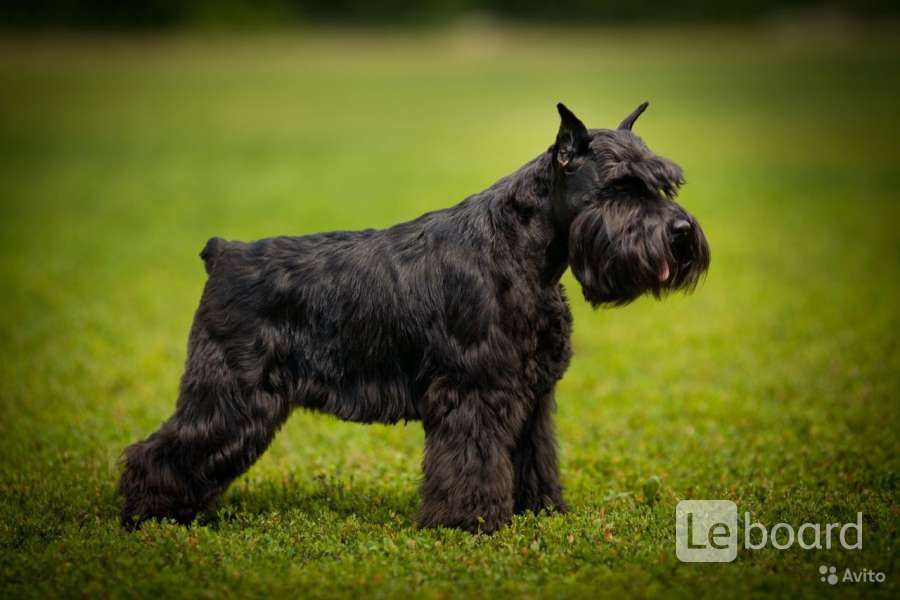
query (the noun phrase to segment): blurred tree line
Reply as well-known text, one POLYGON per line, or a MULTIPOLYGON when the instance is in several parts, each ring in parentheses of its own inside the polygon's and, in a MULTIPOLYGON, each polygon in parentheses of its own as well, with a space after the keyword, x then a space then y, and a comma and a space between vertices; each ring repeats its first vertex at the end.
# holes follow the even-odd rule
POLYGON ((64 27, 69 28, 148 28, 226 26, 259 26, 311 22, 362 23, 435 23, 474 13, 510 20, 564 22, 650 20, 746 20, 800 12, 829 11, 853 16, 872 17, 900 14, 900 3, 893 0, 734 0, 727 1, 691 0, 676 2, 666 0, 290 0, 0 0, 0 26, 16 28, 64 27))

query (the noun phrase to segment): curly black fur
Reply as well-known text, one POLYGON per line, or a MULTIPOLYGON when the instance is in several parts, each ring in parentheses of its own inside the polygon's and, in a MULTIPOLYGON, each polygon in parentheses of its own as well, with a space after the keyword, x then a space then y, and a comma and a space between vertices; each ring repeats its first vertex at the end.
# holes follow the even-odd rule
POLYGON ((709 250, 699 224, 672 200, 683 178, 676 164, 652 153, 630 130, 635 113, 616 130, 588 130, 561 104, 562 123, 555 145, 516 172, 454 206, 387 229, 272 238, 249 243, 211 239, 201 253, 209 277, 190 333, 187 360, 175 413, 157 432, 127 449, 119 490, 124 499, 122 523, 130 527, 145 519, 166 517, 187 523, 263 453, 293 408, 304 407, 362 423, 422 420, 426 435, 420 524, 489 532, 505 524, 516 511, 566 510, 558 473, 553 425, 554 387, 570 363, 571 317, 559 278, 569 265, 593 305, 620 305, 644 294, 692 288, 709 264, 709 250))

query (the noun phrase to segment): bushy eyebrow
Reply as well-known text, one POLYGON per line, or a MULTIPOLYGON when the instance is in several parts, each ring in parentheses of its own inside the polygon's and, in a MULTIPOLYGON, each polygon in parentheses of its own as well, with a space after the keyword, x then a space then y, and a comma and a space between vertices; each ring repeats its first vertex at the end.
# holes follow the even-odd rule
POLYGON ((674 162, 653 152, 644 144, 642 139, 634 134, 608 130, 592 131, 591 151, 599 167, 599 171, 603 181, 609 181, 631 177, 640 180, 651 190, 673 199, 684 181, 682 168, 674 162))

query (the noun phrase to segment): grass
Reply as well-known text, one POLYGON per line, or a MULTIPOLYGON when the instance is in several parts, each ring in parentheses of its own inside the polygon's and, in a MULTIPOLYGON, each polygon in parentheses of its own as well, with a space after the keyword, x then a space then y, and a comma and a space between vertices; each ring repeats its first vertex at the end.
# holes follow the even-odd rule
POLYGON ((427 32, 335 32, 237 36, 105 37, 53 36, 0 38, 0 493, 0 595, 4 597, 103 596, 449 596, 740 595, 897 595, 900 392, 900 194, 899 44, 889 27, 817 29, 762 27, 604 30, 456 30, 427 32), (414 528, 422 434, 419 426, 360 426, 298 411, 265 455, 196 525, 150 524, 131 535, 117 527, 117 461, 123 446, 151 432, 172 410, 190 322, 205 277, 197 253, 211 234, 240 239, 387 225, 457 201, 516 168, 550 145, 557 125, 554 103, 563 99, 591 126, 612 126, 644 98, 654 102, 636 128, 656 151, 680 161, 689 179, 681 200, 705 226, 713 251, 713 267, 695 295, 592 313, 567 274, 575 319, 575 359, 558 392, 562 476, 573 511, 567 516, 523 516, 492 537, 414 528), (864 514, 863 550, 742 550, 731 564, 681 564, 674 554, 674 506, 686 498, 729 498, 762 523, 849 522, 864 514), (886 583, 829 586, 818 581, 819 564, 886 572, 886 583), (656 475, 662 483, 654 498, 645 497, 644 482, 656 475))

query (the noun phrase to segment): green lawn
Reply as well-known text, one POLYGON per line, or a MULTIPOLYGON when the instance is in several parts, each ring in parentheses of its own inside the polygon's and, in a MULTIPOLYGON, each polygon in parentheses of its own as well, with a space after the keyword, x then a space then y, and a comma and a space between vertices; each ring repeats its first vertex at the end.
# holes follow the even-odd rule
POLYGON ((235 36, 0 38, 0 596, 256 596, 271 595, 483 596, 714 595, 744 593, 790 595, 897 593, 900 523, 900 232, 900 42, 888 29, 778 27, 546 31, 344 32, 235 36), (210 235, 239 239, 389 225, 456 202, 519 167, 551 144, 558 124, 554 104, 562 99, 591 126, 613 126, 645 98, 653 103, 636 128, 654 150, 683 164, 688 181, 680 200, 704 224, 714 256, 708 278, 694 295, 593 313, 568 274, 566 280, 575 316, 575 358, 557 393, 562 476, 573 512, 566 516, 523 516, 492 537, 414 527, 423 437, 420 426, 360 426, 298 411, 265 455, 196 525, 150 524, 130 535, 118 527, 117 462, 123 447, 153 431, 174 406, 189 324, 205 278, 198 252, 210 235), (846 522, 864 514, 863 550, 741 550, 734 564, 681 564, 674 555, 674 511, 679 499, 728 498, 763 523, 846 522), (820 564, 886 572, 886 583, 827 585, 818 581, 820 564), (662 481, 656 498, 645 498, 644 482, 655 475, 662 481))

